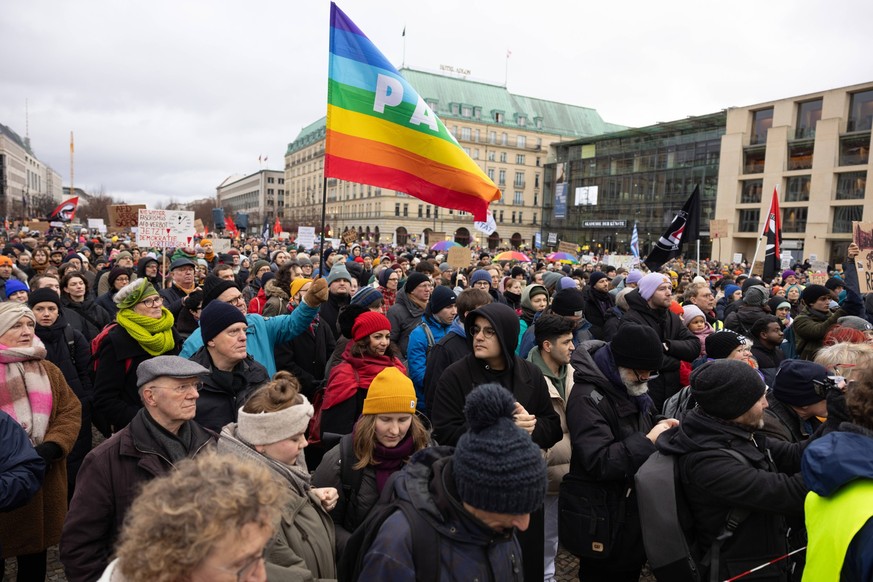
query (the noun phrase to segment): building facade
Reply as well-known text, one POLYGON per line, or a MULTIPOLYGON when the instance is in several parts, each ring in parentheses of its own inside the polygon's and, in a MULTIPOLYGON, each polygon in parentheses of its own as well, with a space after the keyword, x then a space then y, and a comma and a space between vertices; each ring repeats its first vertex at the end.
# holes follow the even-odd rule
POLYGON ((31 217, 32 211, 35 207, 43 207, 48 203, 60 203, 63 191, 62 179, 59 173, 39 160, 32 150, 28 139, 23 139, 9 127, 0 124, 0 216, 16 219, 31 217))
MULTIPOLYGON (((728 220, 729 235, 716 258, 730 261, 734 253, 741 253, 748 261, 752 258, 770 207, 774 188, 778 189, 783 233, 782 251, 791 253, 793 261, 815 255, 818 259, 841 263, 851 239, 853 221, 873 221, 873 190, 868 186, 867 177, 871 170, 870 150, 873 121, 873 82, 728 110, 726 130, 722 142, 716 217, 728 220)), ((763 244, 757 259, 762 260, 763 244)))
POLYGON ((215 189, 219 206, 223 208, 226 215, 230 214, 237 215, 241 213, 248 214, 249 229, 255 229, 259 231, 265 223, 272 223, 277 216, 281 219, 285 204, 285 173, 280 170, 268 170, 264 169, 246 176, 230 176, 215 189))
POLYGON ((637 224, 640 252, 645 256, 698 184, 701 192, 701 258, 709 256, 708 224, 715 214, 721 143, 725 128, 726 114, 722 112, 556 144, 555 161, 546 164, 542 235, 543 247, 547 249, 560 241, 576 243, 584 252, 630 254, 631 233, 637 224), (556 188, 563 192, 556 202, 556 188))
MULTIPOLYGON (((593 109, 511 94, 505 87, 424 72, 405 69, 400 72, 443 122, 467 154, 477 163, 502 191, 502 199, 491 206, 498 230, 488 238, 475 230, 471 214, 428 204, 404 193, 335 179, 327 180, 326 228, 328 236, 337 237, 350 230, 356 230, 359 238, 375 242, 405 244, 432 244, 440 240, 452 239, 463 244, 472 243, 492 248, 529 246, 541 228, 544 168, 552 144, 583 136, 597 135, 624 127, 604 122, 593 109)), ((304 127, 287 149, 285 159, 286 199, 284 217, 292 229, 301 224, 320 228, 324 182, 325 118, 304 127)))

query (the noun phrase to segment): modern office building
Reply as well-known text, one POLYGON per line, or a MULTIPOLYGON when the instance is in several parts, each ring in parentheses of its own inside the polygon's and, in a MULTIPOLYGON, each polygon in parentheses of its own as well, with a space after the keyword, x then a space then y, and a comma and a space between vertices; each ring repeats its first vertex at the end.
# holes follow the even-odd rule
POLYGON ((280 170, 268 170, 264 169, 246 176, 234 175, 224 180, 216 189, 216 193, 219 206, 223 208, 226 214, 232 214, 247 213, 250 227, 260 229, 265 222, 273 222, 278 215, 281 220, 285 202, 285 173, 280 170))
POLYGON ((778 188, 783 234, 782 250, 792 252, 792 259, 807 258, 815 254, 819 259, 840 263, 852 238, 852 221, 873 221, 873 189, 868 186, 867 177, 871 170, 870 150, 873 121, 873 82, 748 106, 728 109, 726 130, 722 142, 716 217, 729 220, 729 235, 716 258, 729 261, 735 252, 751 260, 770 206, 774 188, 778 188))
POLYGON ((555 144, 555 161, 545 165, 542 237, 544 249, 550 247, 550 242, 565 241, 579 244, 584 252, 629 254, 632 230, 636 222, 641 254, 646 255, 698 184, 701 192, 701 257, 709 257, 708 221, 715 216, 720 151, 726 116, 723 112, 555 144), (562 184, 562 196, 555 200, 556 184, 562 184))
POLYGON ((39 160, 31 148, 29 139, 21 138, 17 133, 7 126, 0 124, 0 216, 11 218, 29 218, 34 207, 42 208, 51 203, 61 203, 63 188, 61 175, 39 160))
MULTIPOLYGON (((503 86, 405 69, 400 72, 440 118, 462 147, 496 183, 503 193, 500 201, 491 205, 498 230, 488 238, 474 229, 471 215, 430 205, 401 192, 333 179, 327 181, 326 229, 329 236, 337 237, 353 228, 360 238, 381 242, 431 244, 438 240, 453 239, 466 244, 471 241, 490 248, 530 245, 541 227, 544 168, 552 145, 570 139, 601 134, 625 127, 604 122, 594 109, 512 94, 503 86)), ((284 216, 292 224, 320 227, 325 143, 325 118, 304 127, 288 146, 285 158, 286 199, 284 216)))

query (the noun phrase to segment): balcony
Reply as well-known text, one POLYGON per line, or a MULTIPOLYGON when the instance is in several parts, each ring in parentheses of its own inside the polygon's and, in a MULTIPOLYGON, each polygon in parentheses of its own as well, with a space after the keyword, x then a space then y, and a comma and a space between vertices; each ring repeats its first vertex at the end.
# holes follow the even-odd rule
POLYGON ((814 139, 816 131, 814 127, 798 127, 795 131, 794 139, 797 140, 814 139))

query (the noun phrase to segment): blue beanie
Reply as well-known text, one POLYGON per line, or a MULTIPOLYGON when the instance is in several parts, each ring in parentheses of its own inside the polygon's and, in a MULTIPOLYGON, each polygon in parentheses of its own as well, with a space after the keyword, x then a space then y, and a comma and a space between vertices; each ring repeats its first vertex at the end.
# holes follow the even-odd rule
POLYGON ((238 308, 231 304, 218 301, 212 301, 201 311, 200 324, 201 335, 204 346, 217 335, 235 323, 247 323, 246 317, 238 308))
POLYGON ((474 271, 470 278, 470 287, 472 287, 479 281, 486 281, 490 284, 488 285, 493 287, 492 278, 489 272, 483 269, 479 269, 474 271))
POLYGON ((15 278, 11 278, 6 282, 5 291, 7 297, 8 297, 15 293, 20 291, 24 291, 29 292, 28 286, 23 282, 15 278))
POLYGON ((738 286, 733 284, 729 284, 724 287, 725 295, 726 297, 730 297, 737 291, 741 290, 742 289, 738 286))
POLYGON ((479 510, 514 515, 530 514, 543 504, 546 492, 546 463, 539 448, 525 431, 516 426, 514 420, 514 396, 499 384, 486 384, 477 387, 467 396, 464 410, 469 430, 460 437, 453 455, 453 476, 460 500, 479 510))

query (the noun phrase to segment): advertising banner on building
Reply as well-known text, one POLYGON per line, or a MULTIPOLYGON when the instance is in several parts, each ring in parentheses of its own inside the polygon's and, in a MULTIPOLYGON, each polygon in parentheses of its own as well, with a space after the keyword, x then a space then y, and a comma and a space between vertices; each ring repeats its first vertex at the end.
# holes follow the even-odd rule
POLYGON ((598 198, 598 186, 588 186, 586 187, 577 187, 575 190, 575 206, 585 205, 586 206, 596 206, 598 198))

